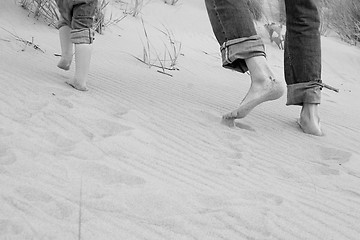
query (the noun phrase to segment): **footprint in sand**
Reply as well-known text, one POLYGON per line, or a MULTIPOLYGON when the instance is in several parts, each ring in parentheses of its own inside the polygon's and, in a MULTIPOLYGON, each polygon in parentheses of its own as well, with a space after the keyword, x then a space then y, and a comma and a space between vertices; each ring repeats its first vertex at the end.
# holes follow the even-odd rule
POLYGON ((61 149, 63 150, 61 151, 70 151, 74 149, 79 141, 79 140, 76 141, 65 136, 63 136, 56 132, 48 132, 45 134, 45 138, 48 143, 53 145, 61 149))
POLYGON ((3 174, 7 174, 8 173, 6 169, 2 166, 0 164, 0 175, 3 174))
POLYGON ((236 121, 235 121, 232 119, 224 119, 220 114, 218 115, 214 113, 207 112, 202 110, 192 110, 192 114, 193 113, 208 122, 217 123, 217 124, 220 123, 226 126, 231 128, 236 127, 242 129, 251 131, 255 131, 252 127, 246 124, 236 121))
POLYGON ((255 202, 259 202, 263 204, 268 205, 278 206, 282 204, 284 200, 283 197, 268 192, 260 191, 249 191, 247 192, 246 192, 242 195, 244 199, 250 200, 255 202))
POLYGON ((40 100, 38 101, 27 101, 26 104, 26 108, 34 113, 37 112, 42 111, 42 109, 46 108, 48 106, 49 102, 50 101, 44 101, 40 100))
POLYGON ((329 167, 323 166, 314 166, 313 169, 319 173, 321 175, 339 175, 340 173, 341 172, 337 169, 333 169, 329 167))
POLYGON ((109 166, 94 163, 90 164, 91 163, 87 163, 83 165, 82 170, 83 175, 84 175, 90 178, 93 178, 104 183, 109 185, 116 184, 125 184, 131 186, 142 185, 146 183, 144 179, 112 168, 108 167, 109 166))
POLYGON ((118 104, 109 104, 108 106, 110 110, 111 108, 113 112, 112 115, 117 118, 122 118, 122 116, 126 114, 127 112, 128 114, 129 109, 127 107, 121 106, 118 104))
POLYGON ((0 239, 34 239, 30 236, 32 235, 32 231, 29 227, 23 226, 23 221, 17 220, 19 221, 14 221, 7 219, 0 219, 0 239))
POLYGON ((172 225, 172 228, 177 227, 171 224, 171 220, 169 223, 169 218, 176 216, 185 216, 189 214, 193 214, 193 209, 189 205, 188 200, 181 194, 173 189, 153 188, 147 189, 140 189, 142 190, 137 192, 135 191, 123 198, 127 209, 131 209, 131 214, 138 217, 142 219, 150 219, 161 225, 172 225))
MULTIPOLYGON (((59 88, 54 88, 53 85, 50 89, 49 87, 45 89, 48 92, 53 96, 63 97, 68 98, 66 97, 70 97, 74 95, 74 92, 72 91, 67 90, 69 89, 64 89, 63 87, 59 88)), ((67 79, 67 77, 63 78, 66 79, 67 79)))
POLYGON ((237 122, 235 122, 235 126, 242 129, 254 132, 256 132, 256 130, 249 125, 243 123, 237 122))
POLYGON ((15 153, 9 148, 0 143, 0 165, 8 165, 12 164, 17 161, 15 153))
POLYGON ((222 124, 231 128, 237 127, 238 128, 250 131, 256 132, 256 130, 249 125, 242 123, 232 119, 227 119, 223 118, 221 121, 221 125, 222 124))
POLYGON ((17 108, 15 106, 14 112, 16 113, 12 116, 13 120, 12 118, 13 121, 25 122, 32 118, 33 116, 33 112, 32 114, 29 110, 17 108))
POLYGON ((12 135, 14 134, 10 131, 4 128, 0 128, 0 136, 3 137, 7 137, 12 135))
POLYGON ((74 107, 72 103, 69 101, 65 99, 57 98, 57 103, 61 105, 62 106, 67 107, 65 108, 70 108, 70 109, 74 107))
POLYGON ((117 113, 117 117, 119 117, 130 122, 135 123, 139 123, 150 122, 151 120, 152 119, 148 116, 139 111, 135 110, 129 110, 127 111, 122 112, 118 114, 117 113))
POLYGON ((237 197, 229 197, 216 195, 216 196, 207 195, 203 195, 199 196, 199 201, 209 208, 221 208, 230 206, 235 205, 239 205, 239 203, 243 204, 244 202, 255 205, 261 204, 263 206, 269 205, 274 206, 278 206, 282 204, 284 200, 283 197, 266 192, 262 191, 244 191, 237 197))
POLYGON ((116 122, 103 119, 104 120, 99 120, 96 124, 98 128, 100 131, 100 135, 105 138, 108 137, 114 136, 120 133, 127 131, 133 130, 133 128, 128 126, 123 125, 116 122))
POLYGON ((57 200, 47 193, 32 187, 22 186, 15 189, 16 193, 24 200, 31 203, 29 204, 37 210, 35 211, 42 210, 46 214, 54 218, 61 220, 69 218, 73 214, 74 210, 72 207, 65 204, 57 200))
POLYGON ((357 154, 340 150, 339 149, 322 147, 321 150, 322 163, 330 168, 330 167, 334 168, 339 169, 339 173, 341 169, 341 171, 346 173, 357 178, 360 178, 360 165, 358 161, 356 161, 359 157, 357 154), (351 161, 351 159, 354 159, 355 161, 351 161))
POLYGON ((349 161, 352 155, 352 153, 340 150, 333 148, 321 147, 320 150, 320 155, 322 159, 330 164, 332 163, 343 164, 349 161))
POLYGON ((340 173, 339 166, 340 166, 345 163, 349 162, 350 159, 352 155, 351 153, 333 148, 324 147, 320 147, 320 155, 321 161, 316 161, 316 163, 320 163, 320 165, 316 166, 313 167, 313 169, 322 175, 339 175, 340 173))
POLYGON ((217 114, 204 111, 202 110, 194 109, 189 111, 201 118, 201 120, 205 120, 206 122, 219 123, 221 120, 221 115, 217 115, 217 114))

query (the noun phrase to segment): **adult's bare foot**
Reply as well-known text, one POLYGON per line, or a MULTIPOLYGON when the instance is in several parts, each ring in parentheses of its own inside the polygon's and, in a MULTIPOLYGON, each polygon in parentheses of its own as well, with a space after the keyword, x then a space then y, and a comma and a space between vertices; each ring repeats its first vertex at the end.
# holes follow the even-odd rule
POLYGON ((242 101, 237 109, 223 116, 223 119, 236 119, 243 118, 249 114, 256 106, 266 101, 274 100, 279 98, 283 95, 284 91, 284 84, 280 82, 273 77, 274 75, 267 62, 265 56, 256 56, 244 60, 250 72, 251 78, 251 85, 249 90, 245 97, 242 101))
POLYGON ((298 123, 300 127, 303 131, 305 133, 314 135, 318 136, 322 136, 323 134, 322 130, 321 129, 320 118, 318 114, 318 105, 320 104, 308 104, 304 103, 300 115, 300 119, 298 119, 298 123))
POLYGON ((263 77, 262 81, 253 81, 247 94, 240 104, 240 106, 235 110, 223 116, 224 119, 236 119, 243 118, 249 114, 255 107, 264 102, 278 99, 283 95, 284 91, 284 87, 282 83, 271 77, 263 77))

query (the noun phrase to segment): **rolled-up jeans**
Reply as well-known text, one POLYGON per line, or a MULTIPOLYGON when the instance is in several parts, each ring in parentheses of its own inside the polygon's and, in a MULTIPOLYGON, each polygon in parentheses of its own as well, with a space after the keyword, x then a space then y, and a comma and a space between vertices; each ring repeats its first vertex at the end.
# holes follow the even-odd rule
POLYGON ((59 29, 64 26, 69 26, 71 29, 70 37, 72 42, 75 44, 89 44, 93 43, 94 39, 94 30, 92 29, 98 0, 56 0, 57 6, 58 6, 61 17, 58 23, 57 28, 59 29))
MULTIPOLYGON (((285 80, 287 84, 287 105, 302 105, 305 103, 319 104, 321 99, 321 91, 322 87, 321 76, 321 52, 319 26, 320 22, 317 8, 313 0, 285 0, 286 8, 286 30, 284 57, 284 62, 285 80)), ((207 10, 214 33, 220 45, 223 67, 228 68, 244 73, 249 70, 245 60, 252 57, 261 56, 266 57, 264 44, 260 37, 257 33, 246 0, 205 0, 207 10)))

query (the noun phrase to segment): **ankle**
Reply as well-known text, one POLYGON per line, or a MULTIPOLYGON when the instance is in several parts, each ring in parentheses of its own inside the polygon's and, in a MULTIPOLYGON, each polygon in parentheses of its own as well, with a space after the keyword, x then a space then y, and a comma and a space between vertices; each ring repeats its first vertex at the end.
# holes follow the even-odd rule
POLYGON ((64 53, 61 55, 61 59, 64 60, 68 61, 72 61, 73 55, 72 53, 64 53))
POLYGON ((310 119, 318 119, 319 117, 318 110, 318 106, 319 104, 304 103, 301 110, 301 117, 307 118, 310 119))
POLYGON ((261 84, 270 80, 274 79, 274 75, 272 71, 267 62, 266 58, 263 56, 257 56, 245 60, 245 61, 247 65, 251 76, 252 82, 256 84, 257 83, 261 84))
POLYGON ((322 130, 321 129, 320 120, 318 112, 318 105, 320 104, 304 104, 301 110, 299 122, 299 124, 302 129, 305 133, 314 135, 318 136, 322 136, 323 134, 322 130))

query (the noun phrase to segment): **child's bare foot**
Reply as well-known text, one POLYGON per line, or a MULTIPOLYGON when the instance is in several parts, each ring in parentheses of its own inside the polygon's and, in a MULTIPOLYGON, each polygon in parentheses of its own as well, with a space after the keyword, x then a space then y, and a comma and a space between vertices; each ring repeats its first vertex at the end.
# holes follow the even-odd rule
POLYGON ((66 81, 66 83, 75 89, 81 91, 87 91, 89 90, 86 85, 87 84, 81 84, 79 83, 75 80, 74 82, 66 81))
POLYGON ((318 115, 318 104, 304 104, 301 111, 300 115, 300 119, 298 119, 298 123, 300 127, 303 131, 305 133, 314 135, 318 136, 322 136, 323 134, 322 130, 321 129, 320 119, 318 115))
POLYGON ((91 56, 92 46, 91 44, 75 44, 75 73, 74 77, 72 81, 67 81, 66 83, 70 85, 72 87, 80 91, 88 91, 87 84, 86 86, 88 71, 89 73, 89 68, 91 56))
POLYGON ((70 69, 71 61, 72 63, 73 51, 73 44, 71 41, 71 28, 68 26, 62 26, 59 30, 59 36, 61 48, 61 58, 58 64, 56 65, 61 69, 66 70, 66 71, 70 69))
POLYGON ((240 104, 239 108, 223 116, 224 119, 236 119, 243 118, 250 113, 252 109, 253 109, 258 105, 266 101, 274 100, 280 98, 284 92, 284 88, 283 84, 276 80, 271 77, 262 79, 264 81, 253 81, 249 90, 247 94, 240 104))
POLYGON ((68 59, 70 58, 61 57, 61 58, 58 64, 57 63, 57 67, 66 71, 70 69, 71 64, 72 60, 72 58, 68 59))

